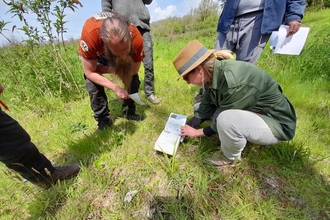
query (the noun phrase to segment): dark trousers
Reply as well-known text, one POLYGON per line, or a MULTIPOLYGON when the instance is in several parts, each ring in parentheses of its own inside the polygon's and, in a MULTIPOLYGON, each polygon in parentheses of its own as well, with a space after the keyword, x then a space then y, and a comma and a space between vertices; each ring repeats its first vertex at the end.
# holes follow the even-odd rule
POLYGON ((42 181, 46 178, 50 176, 55 170, 50 161, 42 154, 39 151, 36 147, 31 141, 29 134, 19 125, 19 123, 4 112, 0 109, 0 161, 4 163, 7 167, 21 174, 23 177, 31 182, 37 182, 42 181))
MULTIPOLYGON (((90 80, 84 75, 86 88, 89 93, 90 99, 91 107, 94 113, 94 117, 96 121, 109 121, 110 116, 110 112, 108 106, 108 102, 107 95, 106 95, 104 87, 99 85, 95 83, 90 80)), ((122 108, 126 110, 125 114, 130 115, 136 114, 135 113, 136 107, 134 101, 131 99, 126 99, 124 100, 123 101, 122 108)), ((137 93, 139 89, 140 85, 140 82, 138 74, 137 74, 132 77, 132 81, 130 87, 130 94, 137 93)), ((107 60, 103 58, 99 57, 98 62, 104 65, 107 65, 107 60)))

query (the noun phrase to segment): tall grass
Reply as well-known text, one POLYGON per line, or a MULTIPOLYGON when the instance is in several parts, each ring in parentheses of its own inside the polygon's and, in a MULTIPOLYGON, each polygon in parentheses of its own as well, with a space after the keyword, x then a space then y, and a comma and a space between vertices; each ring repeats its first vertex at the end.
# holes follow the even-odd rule
MULTIPOLYGON (((176 156, 171 158, 154 152, 153 147, 171 112, 185 114, 192 118, 192 100, 200 88, 188 85, 182 80, 176 80, 178 76, 171 62, 183 46, 193 39, 197 39, 209 48, 213 48, 216 33, 206 30, 201 33, 196 33, 164 39, 154 39, 155 78, 156 94, 163 100, 159 106, 138 106, 137 112, 146 116, 145 121, 139 123, 125 120, 121 115, 121 103, 111 91, 107 91, 109 98, 109 105, 114 123, 111 129, 101 132, 96 132, 96 123, 93 119, 87 95, 83 88, 82 72, 75 45, 70 46, 61 56, 70 70, 79 88, 74 90, 74 83, 70 81, 69 89, 60 90, 61 83, 56 79, 48 83, 48 75, 41 75, 44 70, 54 71, 53 62, 32 62, 33 59, 46 57, 42 49, 34 54, 35 58, 26 59, 20 52, 5 50, 8 56, 1 58, 0 81, 6 89, 1 99, 7 103, 11 109, 10 115, 17 119, 28 132, 40 150, 57 165, 79 161, 82 165, 82 170, 76 178, 63 182, 48 190, 41 190, 21 179, 2 165, 0 175, 0 219, 211 219, 330 219, 330 205, 329 126, 330 101, 329 80, 329 21, 327 17, 328 11, 306 14, 302 25, 312 27, 301 56, 273 55, 268 46, 264 51, 257 65, 263 68, 280 83, 284 91, 296 108, 298 119, 298 125, 296 135, 292 141, 270 146, 251 146, 244 149, 242 162, 239 166, 219 169, 210 168, 202 163, 202 157, 219 153, 219 144, 217 136, 192 139, 188 138, 180 145, 176 156), (133 190, 139 191, 129 203, 124 202, 126 193, 133 190), (35 84, 46 83, 45 90, 38 90, 35 84), (33 73, 33 68, 41 74, 36 77, 33 73), (15 63, 16 67, 12 67, 9 63, 15 63)), ((143 88, 139 93, 144 101, 143 88)), ((139 75, 143 80, 143 67, 139 75)))

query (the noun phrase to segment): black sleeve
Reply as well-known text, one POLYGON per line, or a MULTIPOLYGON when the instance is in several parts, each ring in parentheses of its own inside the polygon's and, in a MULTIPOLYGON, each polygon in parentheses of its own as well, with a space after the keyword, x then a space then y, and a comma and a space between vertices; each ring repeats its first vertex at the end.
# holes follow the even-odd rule
POLYGON ((210 126, 209 127, 205 127, 203 130, 204 135, 209 136, 211 136, 217 133, 218 132, 213 131, 210 126))
POLYGON ((188 123, 186 124, 192 127, 195 128, 197 127, 205 121, 205 120, 200 119, 195 117, 193 117, 193 118, 188 121, 190 122, 186 122, 188 123))

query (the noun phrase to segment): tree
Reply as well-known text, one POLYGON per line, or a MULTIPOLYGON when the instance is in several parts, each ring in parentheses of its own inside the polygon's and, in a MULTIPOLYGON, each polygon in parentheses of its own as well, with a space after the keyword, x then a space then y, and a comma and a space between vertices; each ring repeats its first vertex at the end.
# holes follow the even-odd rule
POLYGON ((219 1, 209 0, 202 0, 198 7, 194 11, 198 18, 200 22, 202 22, 206 21, 209 17, 214 16, 218 16, 220 9, 218 2, 219 1))

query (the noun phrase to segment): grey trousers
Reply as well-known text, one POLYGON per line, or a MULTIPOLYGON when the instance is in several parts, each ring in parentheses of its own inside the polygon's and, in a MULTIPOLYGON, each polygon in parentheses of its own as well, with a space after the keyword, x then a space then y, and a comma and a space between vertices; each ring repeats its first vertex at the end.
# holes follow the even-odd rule
POLYGON ((153 47, 152 38, 149 30, 145 30, 138 27, 139 30, 143 38, 144 44, 145 58, 143 59, 144 69, 144 91, 146 96, 149 96, 154 94, 154 73, 153 54, 153 47))
POLYGON ((261 32, 261 26, 263 10, 255 12, 246 14, 236 17, 233 22, 228 33, 227 34, 219 33, 215 43, 215 50, 230 50, 234 53, 236 53, 236 60, 248 62, 255 64, 259 58, 270 37, 270 34, 262 35, 261 32))
POLYGON ((236 158, 241 159, 241 154, 245 147, 247 142, 248 141, 255 144, 264 145, 271 145, 282 142, 276 138, 269 127, 261 117, 257 114, 249 111, 241 110, 227 110, 220 113, 217 118, 217 127, 219 138, 221 142, 221 149, 225 157, 233 161, 236 158))

